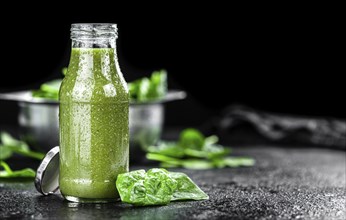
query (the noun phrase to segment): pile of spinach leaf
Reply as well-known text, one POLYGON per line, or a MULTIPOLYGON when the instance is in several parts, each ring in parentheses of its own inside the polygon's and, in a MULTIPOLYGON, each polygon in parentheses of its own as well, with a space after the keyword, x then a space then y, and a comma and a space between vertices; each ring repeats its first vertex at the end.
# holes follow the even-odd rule
POLYGON ((139 102, 143 102, 160 100, 162 98, 166 95, 167 91, 167 73, 164 69, 159 71, 155 71, 152 73, 150 78, 145 77, 134 81, 129 83, 128 82, 129 92, 132 100, 139 102))
POLYGON ((8 178, 27 177, 31 178, 35 176, 35 171, 29 168, 24 169, 15 171, 13 171, 5 161, 6 160, 10 158, 14 154, 18 154, 24 156, 29 157, 40 160, 43 159, 44 155, 43 153, 32 151, 26 143, 22 141, 18 140, 14 138, 9 134, 5 132, 1 132, 0 135, 0 167, 4 168, 0 172, 0 178, 8 178))
POLYGON ((176 142, 161 141, 157 146, 148 146, 147 151, 146 158, 150 160, 161 161, 160 166, 165 168, 182 167, 189 169, 205 169, 229 167, 249 166, 253 166, 255 162, 254 159, 247 157, 234 157, 228 156, 231 150, 227 147, 222 146, 218 144, 218 137, 214 135, 207 137, 197 130, 189 127, 181 132, 179 140, 176 142))
POLYGON ((183 200, 198 200, 209 199, 209 196, 200 189, 186 174, 178 172, 169 172, 164 169, 154 168, 145 172, 145 170, 138 170, 118 175, 116 182, 116 186, 122 201, 131 204, 138 206, 155 205, 166 205, 172 201, 183 200))
MULTIPOLYGON (((128 83, 129 92, 132 101, 139 102, 145 102, 156 101, 162 99, 167 93, 167 72, 164 70, 159 70, 152 73, 150 77, 146 77, 136 80, 132 82, 128 83)), ((59 92, 60 86, 62 82, 62 79, 58 79, 43 83, 38 90, 32 90, 32 97, 43 98, 58 101, 59 97, 59 92)), ((62 71, 65 76, 68 68, 64 68, 62 71)))

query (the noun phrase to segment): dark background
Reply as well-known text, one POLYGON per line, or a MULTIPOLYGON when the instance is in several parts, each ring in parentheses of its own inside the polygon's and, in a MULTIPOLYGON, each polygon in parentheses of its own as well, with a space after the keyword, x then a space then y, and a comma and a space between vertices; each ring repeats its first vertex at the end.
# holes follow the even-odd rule
MULTIPOLYGON (((86 22, 105 22, 118 24, 119 34, 117 46, 120 65, 126 81, 131 81, 139 77, 147 76, 154 70, 165 68, 169 75, 169 87, 186 90, 189 95, 187 100, 167 104, 167 126, 200 126, 221 114, 226 107, 233 104, 241 104, 268 111, 298 115, 321 116, 344 118, 346 113, 341 93, 344 87, 341 71, 336 67, 341 59, 335 54, 338 46, 335 40, 335 29, 330 17, 323 12, 299 11, 270 10, 242 8, 216 8, 205 5, 204 9, 181 7, 176 9, 166 6, 158 10, 136 10, 132 7, 126 9, 110 7, 94 8, 90 5, 88 10, 66 10, 55 13, 51 10, 32 12, 25 14, 12 14, 25 18, 22 23, 4 23, 1 28, 7 32, 3 36, 2 51, 6 58, 2 60, 2 77, 0 81, 0 92, 37 88, 44 81, 59 77, 61 68, 68 65, 70 49, 69 31, 71 23, 86 22)), ((17 107, 15 103, 0 101, 0 123, 15 123, 17 107)), ((142 9, 137 4, 136 9, 142 9)))

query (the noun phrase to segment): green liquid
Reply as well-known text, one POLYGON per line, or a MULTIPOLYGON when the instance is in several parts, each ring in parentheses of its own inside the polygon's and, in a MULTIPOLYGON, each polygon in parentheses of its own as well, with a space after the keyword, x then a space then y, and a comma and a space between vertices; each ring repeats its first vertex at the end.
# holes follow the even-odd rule
POLYGON ((126 84, 120 72, 116 58, 115 50, 111 48, 73 48, 68 71, 60 90, 60 109, 59 113, 60 127, 60 176, 59 183, 61 193, 66 197, 75 197, 82 201, 115 199, 119 198, 115 183, 118 174, 128 172, 129 154, 129 96, 126 84))

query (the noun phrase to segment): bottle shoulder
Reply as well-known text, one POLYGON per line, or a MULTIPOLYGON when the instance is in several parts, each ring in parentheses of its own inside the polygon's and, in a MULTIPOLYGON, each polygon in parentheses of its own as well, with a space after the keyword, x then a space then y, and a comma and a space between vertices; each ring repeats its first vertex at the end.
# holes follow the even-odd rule
POLYGON ((129 100, 129 92, 126 83, 122 74, 118 63, 116 54, 114 49, 106 49, 74 48, 72 51, 69 66, 65 77, 62 83, 60 91, 60 100, 71 99, 80 101, 101 100, 107 99, 114 100, 129 100))
POLYGON ((62 101, 67 100, 79 102, 102 102, 107 101, 114 102, 112 101, 123 102, 129 102, 130 97, 126 82, 121 80, 109 80, 96 80, 92 78, 80 79, 77 77, 66 76, 63 81, 61 85, 59 95, 59 99, 62 101))

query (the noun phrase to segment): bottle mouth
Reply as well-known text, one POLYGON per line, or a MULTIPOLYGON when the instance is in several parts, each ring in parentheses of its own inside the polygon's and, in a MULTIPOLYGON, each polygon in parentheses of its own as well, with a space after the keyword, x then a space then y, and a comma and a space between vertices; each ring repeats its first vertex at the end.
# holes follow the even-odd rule
POLYGON ((89 39, 96 38, 100 39, 113 38, 117 38, 117 24, 109 23, 75 23, 71 25, 71 39, 89 39))

